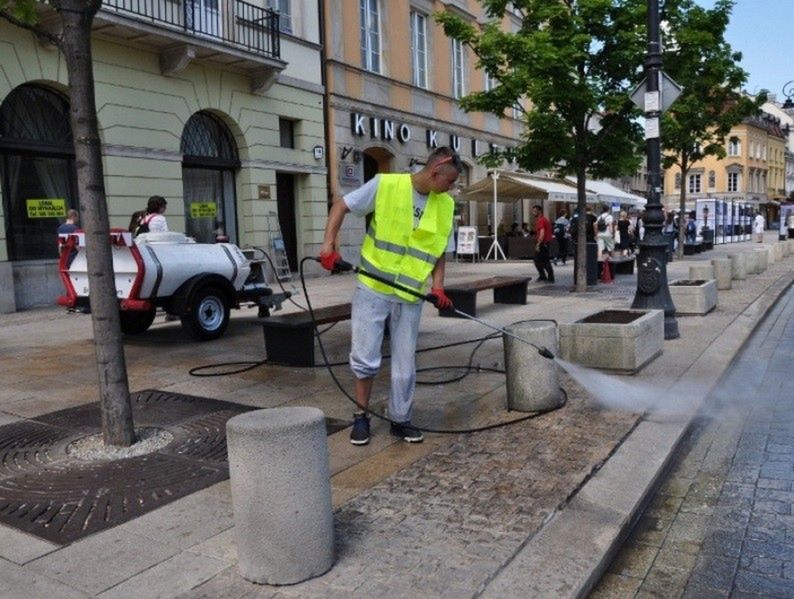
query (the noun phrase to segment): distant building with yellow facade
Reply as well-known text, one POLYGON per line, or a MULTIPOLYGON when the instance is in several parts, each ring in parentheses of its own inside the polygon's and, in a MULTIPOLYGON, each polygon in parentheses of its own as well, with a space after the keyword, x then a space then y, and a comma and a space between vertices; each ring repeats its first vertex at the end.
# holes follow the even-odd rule
POLYGON ((685 185, 687 206, 690 210, 698 199, 711 198, 751 205, 754 210, 760 210, 770 223, 776 219, 778 203, 785 198, 785 164, 787 133, 781 125, 780 119, 764 111, 760 115, 746 118, 732 129, 725 139, 726 156, 721 159, 714 156, 708 156, 693 164, 684 179, 679 168, 675 165, 664 172, 662 201, 667 209, 675 210, 679 208, 681 186, 685 185))

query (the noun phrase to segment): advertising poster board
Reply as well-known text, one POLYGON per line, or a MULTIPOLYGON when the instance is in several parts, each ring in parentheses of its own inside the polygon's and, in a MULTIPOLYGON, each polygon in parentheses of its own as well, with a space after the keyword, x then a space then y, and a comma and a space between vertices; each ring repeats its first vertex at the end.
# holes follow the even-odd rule
POLYGON ((476 227, 470 226, 462 226, 458 228, 456 250, 456 255, 471 256, 477 257, 478 253, 478 246, 477 231, 476 227))
POLYGON ((781 204, 780 211, 779 241, 790 238, 794 238, 794 204, 781 204))

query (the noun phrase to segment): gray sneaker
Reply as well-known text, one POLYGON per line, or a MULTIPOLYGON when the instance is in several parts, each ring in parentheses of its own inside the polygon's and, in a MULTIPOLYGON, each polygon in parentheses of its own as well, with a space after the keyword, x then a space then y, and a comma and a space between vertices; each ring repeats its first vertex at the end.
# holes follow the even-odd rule
POLYGON ((419 443, 423 441, 423 435, 421 431, 410 423, 410 421, 399 423, 392 423, 390 427, 390 431, 392 435, 410 443, 419 443))

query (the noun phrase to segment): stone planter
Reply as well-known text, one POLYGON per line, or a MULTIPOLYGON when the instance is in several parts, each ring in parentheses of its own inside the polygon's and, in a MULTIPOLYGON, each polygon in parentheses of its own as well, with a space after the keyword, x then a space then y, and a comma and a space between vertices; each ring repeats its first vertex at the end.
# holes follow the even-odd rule
POLYGON ((565 360, 585 366, 623 373, 634 373, 661 353, 664 340, 664 314, 662 310, 605 310, 588 316, 575 322, 559 325, 560 355, 565 360))
POLYGON ((754 251, 758 257, 758 268, 757 273, 761 273, 765 272, 768 268, 769 264, 769 249, 764 248, 754 250, 754 251))
POLYGON ((711 260, 714 272, 714 279, 716 280, 718 290, 729 290, 732 286, 732 260, 729 258, 715 258, 711 260))
POLYGON ((704 315, 716 307, 718 296, 717 280, 675 280, 668 284, 671 297, 676 308, 676 315, 704 315))
POLYGON ((745 280, 747 275, 746 255, 743 253, 728 254, 728 256, 731 260, 732 264, 732 278, 735 280, 745 280))
POLYGON ((689 267, 689 280, 708 280, 716 278, 713 265, 708 262, 693 263, 689 267))
POLYGON ((742 252, 745 256, 746 262, 746 272, 748 275, 753 274, 757 274, 762 271, 760 271, 760 260, 759 253, 755 250, 746 250, 742 252))

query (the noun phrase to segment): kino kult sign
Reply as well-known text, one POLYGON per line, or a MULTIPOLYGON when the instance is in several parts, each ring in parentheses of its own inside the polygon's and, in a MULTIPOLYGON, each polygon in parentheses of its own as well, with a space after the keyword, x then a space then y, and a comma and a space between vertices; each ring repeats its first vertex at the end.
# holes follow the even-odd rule
MULTIPOLYGON (((370 116, 359 113, 350 113, 351 134, 355 137, 367 137, 387 142, 396 141, 404 145, 414 139, 412 128, 407 124, 388 119, 375 116, 370 116)), ((460 154, 465 141, 460 136, 450 133, 444 133, 434 129, 425 129, 424 133, 426 148, 432 149, 442 146, 449 146, 460 154)), ((475 139, 469 140, 470 155, 475 158, 487 152, 491 152, 501 149, 499 145, 475 139)))

